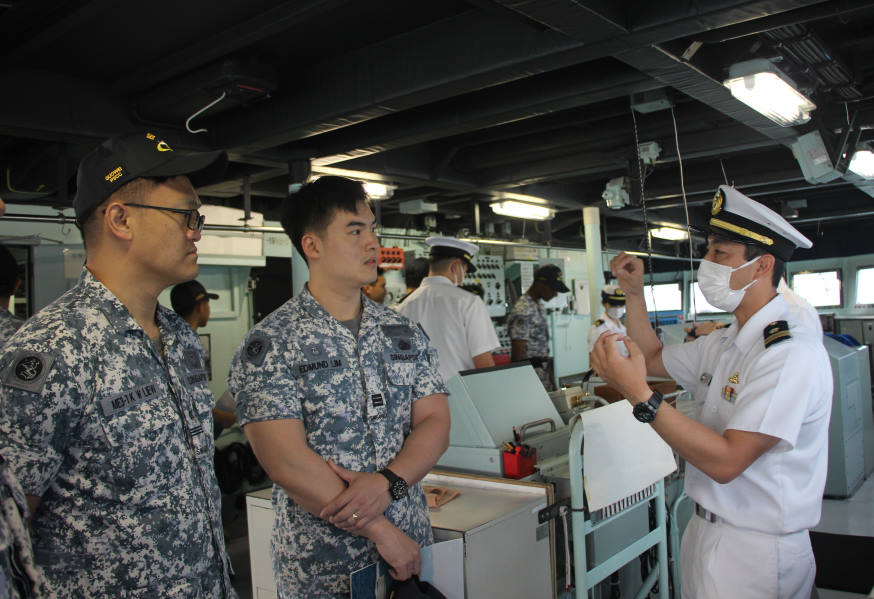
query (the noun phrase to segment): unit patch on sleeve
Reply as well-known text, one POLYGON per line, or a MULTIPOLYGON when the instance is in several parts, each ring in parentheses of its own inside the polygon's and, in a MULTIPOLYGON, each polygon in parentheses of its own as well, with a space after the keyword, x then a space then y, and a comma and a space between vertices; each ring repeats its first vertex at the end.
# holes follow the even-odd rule
POLYGON ((787 321, 782 320, 773 322, 766 326, 763 333, 764 337, 764 346, 767 348, 774 344, 790 338, 789 326, 787 321))
POLYGON ((24 350, 18 350, 4 376, 4 382, 9 386, 37 393, 41 392, 54 361, 54 357, 50 353, 24 350))
POLYGON ((270 341, 265 338, 257 336, 251 337, 243 351, 243 360, 250 363, 260 367, 263 363, 267 353, 270 348, 270 341))

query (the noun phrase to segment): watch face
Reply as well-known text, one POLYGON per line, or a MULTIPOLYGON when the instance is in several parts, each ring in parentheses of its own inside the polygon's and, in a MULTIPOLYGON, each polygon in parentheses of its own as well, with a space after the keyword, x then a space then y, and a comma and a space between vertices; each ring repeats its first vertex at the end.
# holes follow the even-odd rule
POLYGON ((640 421, 646 423, 652 422, 655 418, 655 412, 647 402, 643 402, 634 406, 633 411, 634 416, 640 421))
POLYGON ((407 496, 408 491, 408 487, 406 483, 402 480, 397 480, 390 484, 390 494, 394 500, 402 499, 407 496))

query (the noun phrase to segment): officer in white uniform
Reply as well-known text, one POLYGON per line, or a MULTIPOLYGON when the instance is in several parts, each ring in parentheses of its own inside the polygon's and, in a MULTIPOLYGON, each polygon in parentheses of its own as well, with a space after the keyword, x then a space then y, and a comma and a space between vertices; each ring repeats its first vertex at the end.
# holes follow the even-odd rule
POLYGON ((465 274, 477 271, 471 260, 478 250, 476 245, 453 238, 433 236, 425 240, 430 247, 429 264, 429 276, 422 280, 421 286, 409 295, 397 309, 400 313, 421 325, 438 354, 439 372, 445 382, 460 371, 495 366, 491 352, 501 346, 485 305, 480 297, 460 288, 465 274))
POLYGON ((831 370, 820 336, 776 290, 781 274, 795 247, 811 247, 811 242, 773 211, 729 187, 721 185, 714 199, 708 224, 708 251, 698 270, 699 283, 708 303, 733 314, 731 326, 691 342, 662 348, 650 326, 643 297, 643 262, 623 253, 611 262, 611 269, 626 293, 629 358, 619 355, 613 335, 601 335, 590 356, 595 370, 634 404, 634 417, 649 423, 663 439, 687 461, 685 491, 695 502, 695 513, 683 537, 681 555, 683 598, 808 598, 816 575, 808 530, 819 522, 827 469, 827 447, 832 388, 831 370), (670 375, 695 396, 697 423, 683 415, 646 386, 645 374, 670 375))
POLYGON ((619 287, 615 285, 605 285, 602 289, 601 296, 604 309, 599 319, 594 322, 590 328, 588 339, 588 347, 591 348, 602 333, 607 332, 615 333, 624 336, 626 333, 626 328, 621 319, 625 313, 626 296, 623 290, 619 287))

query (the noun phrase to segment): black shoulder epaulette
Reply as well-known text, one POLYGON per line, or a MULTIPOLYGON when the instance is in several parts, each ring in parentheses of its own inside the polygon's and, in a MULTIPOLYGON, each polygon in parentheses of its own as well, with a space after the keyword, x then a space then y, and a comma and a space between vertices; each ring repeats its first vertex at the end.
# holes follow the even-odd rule
POLYGON ((603 325, 605 321, 603 319, 599 319, 595 321, 594 326, 599 326, 603 325))
POLYGON ((764 337, 764 346, 767 348, 774 344, 790 338, 789 326, 787 321, 782 320, 773 322, 766 326, 763 333, 764 337))

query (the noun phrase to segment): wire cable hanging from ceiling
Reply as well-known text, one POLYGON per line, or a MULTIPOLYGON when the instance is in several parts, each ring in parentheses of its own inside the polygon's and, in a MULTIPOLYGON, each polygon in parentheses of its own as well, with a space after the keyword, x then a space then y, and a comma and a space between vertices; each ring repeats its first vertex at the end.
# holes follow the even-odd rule
MULTIPOLYGON (((686 222, 686 231, 688 236, 689 246, 689 255, 690 281, 692 317, 693 323, 696 323, 698 315, 696 297, 694 291, 694 274, 693 251, 693 244, 688 205, 685 184, 683 162, 679 144, 677 122, 674 107, 671 105, 671 114, 673 122, 675 144, 679 168, 681 190, 686 222)), ((724 176, 727 184, 727 178, 722 160, 720 160, 722 167, 724 176)))
POLYGON ((639 183, 641 204, 647 245, 647 263, 649 278, 650 291, 652 299, 654 319, 654 325, 657 335, 659 330, 658 311, 656 303, 654 277, 652 262, 652 237, 649 230, 649 226, 645 193, 645 180, 643 172, 642 159, 640 152, 640 146, 637 121, 634 106, 630 108, 632 114, 636 154, 636 159, 639 176, 639 183))

